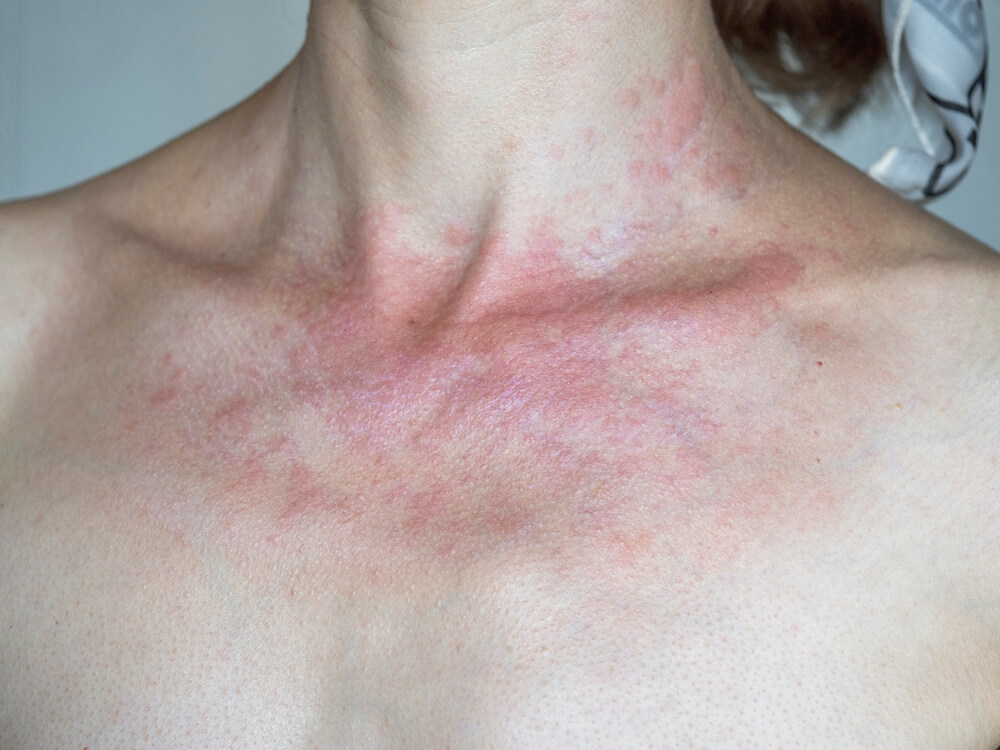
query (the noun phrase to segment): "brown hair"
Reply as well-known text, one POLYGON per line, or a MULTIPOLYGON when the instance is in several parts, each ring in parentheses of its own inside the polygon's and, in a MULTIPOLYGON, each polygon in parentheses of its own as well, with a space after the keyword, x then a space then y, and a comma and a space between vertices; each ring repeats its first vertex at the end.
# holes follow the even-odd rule
POLYGON ((886 44, 882 29, 880 0, 711 0, 716 23, 723 39, 733 55, 748 66, 755 83, 788 95, 799 102, 812 101, 806 114, 814 119, 818 115, 830 128, 838 125, 862 99, 874 77, 887 58, 886 44))

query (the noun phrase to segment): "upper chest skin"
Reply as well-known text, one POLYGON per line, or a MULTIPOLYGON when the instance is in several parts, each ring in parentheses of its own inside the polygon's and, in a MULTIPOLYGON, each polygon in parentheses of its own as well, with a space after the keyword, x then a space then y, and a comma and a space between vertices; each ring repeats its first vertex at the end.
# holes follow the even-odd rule
POLYGON ((119 316, 80 352, 52 358, 51 379, 38 381, 3 466, 4 585, 11 608, 0 669, 18 675, 1 695, 5 730, 28 746, 176 745, 317 747, 658 746, 808 746, 823 737, 849 747, 988 747, 998 711, 982 697, 986 635, 953 586, 965 570, 952 551, 967 532, 961 511, 942 507, 957 485, 927 487, 958 458, 920 441, 929 396, 911 386, 893 352, 850 339, 835 326, 793 319, 787 311, 802 269, 778 253, 705 289, 621 300, 614 305, 496 316, 418 336, 374 336, 369 313, 350 302, 278 291, 267 305, 248 306, 238 285, 213 284, 224 303, 203 306, 181 294, 170 315, 119 316), (41 705, 60 718, 41 727, 31 717, 41 705))

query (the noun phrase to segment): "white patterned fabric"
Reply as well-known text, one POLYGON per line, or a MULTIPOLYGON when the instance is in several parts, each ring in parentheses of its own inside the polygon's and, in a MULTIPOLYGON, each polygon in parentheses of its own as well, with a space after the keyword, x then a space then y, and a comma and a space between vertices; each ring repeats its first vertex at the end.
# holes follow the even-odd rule
POLYGON ((975 155, 986 89, 987 41, 982 0, 883 0, 883 16, 895 86, 919 145, 919 149, 894 147, 868 170, 869 176, 912 201, 927 201, 947 192, 967 173, 975 155))

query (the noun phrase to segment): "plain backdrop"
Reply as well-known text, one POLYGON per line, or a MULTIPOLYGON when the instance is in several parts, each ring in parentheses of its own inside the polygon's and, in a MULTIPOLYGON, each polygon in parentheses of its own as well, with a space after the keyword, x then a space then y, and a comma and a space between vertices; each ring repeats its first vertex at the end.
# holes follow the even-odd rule
MULTIPOLYGON (((265 83, 289 62, 304 40, 308 0, 172 0, 168 3, 145 0, 0 0, 0 201, 41 194, 74 184, 136 158, 234 105, 265 83)), ((979 156, 969 176, 952 193, 932 204, 929 209, 995 248, 1000 248, 1000 94, 988 95, 979 156)), ((913 144, 913 138, 890 94, 857 114, 841 133, 812 135, 859 168, 865 168, 892 145, 913 144)), ((1000 38, 1000 4, 995 0, 985 0, 988 28, 994 41, 1000 38)), ((1000 66, 996 54, 991 61, 991 80, 1000 81, 1000 66)))

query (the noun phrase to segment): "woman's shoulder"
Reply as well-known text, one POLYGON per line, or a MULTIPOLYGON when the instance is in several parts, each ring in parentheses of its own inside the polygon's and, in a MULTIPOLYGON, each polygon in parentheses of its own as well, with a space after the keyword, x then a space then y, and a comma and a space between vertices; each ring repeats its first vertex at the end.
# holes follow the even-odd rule
POLYGON ((92 327, 103 311, 107 311, 118 290, 111 280, 125 272, 120 252, 126 238, 106 221, 94 200, 93 182, 41 197, 0 204, 0 374, 0 419, 4 419, 23 391, 23 386, 38 376, 40 365, 57 360, 60 352, 76 348, 81 332, 92 327))
MULTIPOLYGON (((859 208, 854 214, 863 218, 834 243, 839 256, 835 278, 818 314, 836 316, 842 327, 859 331, 871 348, 897 357, 899 362, 931 383, 938 377, 937 386, 944 390, 950 383, 972 397, 991 399, 1000 375, 1000 253, 916 205, 896 199, 876 185, 871 202, 884 201, 868 213, 859 208)), ((1000 423, 1000 410, 995 410, 998 427, 1000 423)))
POLYGON ((912 331, 941 349, 941 356, 969 357, 975 365, 1000 364, 1000 253, 927 212, 921 211, 919 215, 906 221, 888 238, 891 242, 879 259, 886 272, 880 276, 880 308, 885 315, 890 315, 915 327, 912 331))
POLYGON ((0 415, 4 414, 18 391, 17 382, 28 375, 34 355, 44 349, 53 318, 72 307, 73 299, 79 291, 80 268, 86 261, 75 238, 75 200, 64 196, 49 196, 0 205, 0 340, 0 415))

